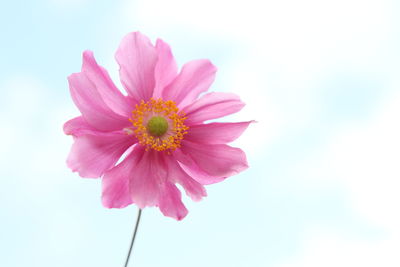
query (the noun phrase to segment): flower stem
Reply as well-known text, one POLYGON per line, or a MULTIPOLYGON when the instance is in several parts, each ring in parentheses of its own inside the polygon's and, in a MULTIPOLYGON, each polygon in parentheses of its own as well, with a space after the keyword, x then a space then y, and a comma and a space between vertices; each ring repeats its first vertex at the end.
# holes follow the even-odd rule
POLYGON ((137 232, 141 216, 142 211, 140 208, 138 211, 137 220, 136 218, 136 223, 134 231, 131 242, 129 250, 124 267, 127 267, 128 265, 129 260, 133 246, 137 232))

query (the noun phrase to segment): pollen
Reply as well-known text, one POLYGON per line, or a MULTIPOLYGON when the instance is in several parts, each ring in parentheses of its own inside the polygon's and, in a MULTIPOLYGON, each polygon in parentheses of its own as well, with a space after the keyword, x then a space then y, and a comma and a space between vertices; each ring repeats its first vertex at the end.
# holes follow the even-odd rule
POLYGON ((184 113, 179 111, 174 101, 169 100, 165 101, 161 99, 154 100, 153 98, 146 102, 142 100, 135 108, 132 112, 132 116, 129 120, 133 126, 133 133, 136 137, 141 145, 145 146, 147 151, 151 149, 158 151, 172 151, 180 147, 181 139, 182 141, 189 128, 184 123, 186 118, 184 113))

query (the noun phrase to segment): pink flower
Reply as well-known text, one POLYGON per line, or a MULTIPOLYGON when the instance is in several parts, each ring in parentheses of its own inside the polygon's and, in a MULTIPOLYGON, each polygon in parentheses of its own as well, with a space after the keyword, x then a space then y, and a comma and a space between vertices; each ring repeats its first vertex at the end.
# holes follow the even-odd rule
POLYGON ((209 60, 197 60, 186 63, 178 74, 177 66, 168 44, 158 38, 155 47, 147 37, 138 32, 127 34, 122 41, 115 56, 120 66, 120 78, 127 95, 122 94, 113 83, 106 70, 97 64, 91 51, 84 51, 82 72, 72 74, 68 78, 71 96, 82 115, 66 122, 64 126, 64 133, 74 136, 74 142, 67 160, 68 167, 83 177, 102 177, 102 204, 108 208, 122 208, 134 203, 140 208, 156 205, 164 215, 180 220, 184 218, 188 212, 181 199, 181 194, 175 184, 180 184, 189 197, 198 202, 207 194, 204 185, 219 182, 248 168, 245 153, 240 149, 225 145, 240 136, 251 122, 225 123, 204 123, 205 121, 225 116, 239 111, 244 105, 236 95, 222 92, 207 93, 199 97, 201 93, 206 92, 214 80, 216 68, 209 60))

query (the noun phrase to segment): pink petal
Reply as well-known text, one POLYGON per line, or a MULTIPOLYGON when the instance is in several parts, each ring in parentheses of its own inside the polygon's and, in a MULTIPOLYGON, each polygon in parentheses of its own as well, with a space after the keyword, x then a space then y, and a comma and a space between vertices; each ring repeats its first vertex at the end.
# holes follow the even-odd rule
POLYGON ((189 125, 198 124, 204 122, 204 121, 222 117, 237 112, 243 108, 245 104, 243 103, 237 95, 229 93, 216 92, 212 92, 205 95, 193 103, 183 109, 183 112, 186 113, 187 121, 186 119, 185 124, 189 125))
POLYGON ((96 135, 89 134, 80 136, 74 138, 74 144, 72 145, 70 153, 67 160, 67 164, 74 172, 77 171, 81 177, 94 178, 99 177, 104 174, 104 172, 113 167, 121 156, 130 146, 134 144, 136 140, 122 132, 100 133, 96 135))
POLYGON ((177 76, 177 65, 171 51, 169 45, 160 39, 158 39, 156 44, 156 48, 158 55, 158 59, 157 63, 155 67, 155 87, 153 97, 157 99, 162 97, 162 92, 165 87, 177 76))
POLYGON ((172 154, 184 172, 189 176, 202 185, 205 185, 217 183, 222 181, 227 177, 217 176, 213 176, 207 173, 198 166, 190 156, 183 153, 181 149, 178 149, 172 154))
POLYGON ((80 73, 74 73, 68 77, 71 95, 74 102, 82 114, 82 115, 88 124, 101 131, 111 131, 120 130, 129 125, 130 123, 126 117, 117 114, 108 107, 102 98, 95 84, 82 72, 80 73))
POLYGON ((159 201, 159 207, 161 212, 166 216, 171 217, 177 220, 181 220, 187 215, 188 211, 182 202, 181 198, 181 194, 180 192, 175 185, 169 182, 167 182, 163 184, 159 201))
POLYGON ((142 146, 137 146, 132 153, 117 166, 107 172, 104 178, 103 204, 107 207, 123 207, 132 203, 136 203, 139 208, 143 208, 149 206, 158 206, 164 215, 180 220, 184 218, 188 212, 181 200, 181 194, 174 184, 168 181, 167 172, 167 167, 165 163, 164 155, 155 151, 145 151, 142 146), (128 198, 127 194, 131 195, 128 198))
POLYGON ((127 206, 133 203, 130 192, 129 187, 129 180, 132 173, 134 172, 138 162, 143 154, 144 150, 141 146, 135 146, 132 152, 119 164, 105 173, 102 182, 102 202, 105 207, 110 208, 122 208, 127 206))
POLYGON ((147 101, 152 97, 155 85, 154 72, 157 61, 157 53, 156 48, 152 45, 150 40, 144 35, 138 32, 133 32, 124 37, 115 55, 115 57, 120 66, 120 78, 122 83, 129 95, 139 102, 142 100, 147 101))
POLYGON ((168 100, 173 100, 177 103, 179 107, 183 107, 195 100, 199 95, 199 94, 208 90, 215 78, 216 68, 209 60, 196 60, 187 63, 184 65, 180 73, 170 85, 166 87, 163 93, 163 99, 168 100))
POLYGON ((191 177, 183 170, 179 164, 173 157, 167 156, 165 158, 167 163, 168 169, 168 176, 169 180, 180 184, 184 189, 187 195, 195 201, 200 201, 203 197, 207 196, 205 188, 198 182, 191 177))
POLYGON ((167 172, 165 164, 162 160, 161 154, 153 150, 145 151, 130 178, 130 192, 133 202, 137 204, 139 208, 143 208, 147 206, 157 206, 159 202, 160 191, 163 183, 167 178, 167 172))
POLYGON ((228 177, 239 173, 244 170, 248 168, 247 160, 245 154, 241 149, 232 147, 222 144, 200 144, 194 143, 184 140, 181 148, 183 152, 188 156, 190 156, 199 167, 201 169, 207 173, 212 176, 221 177, 228 177))
POLYGON ((216 123, 202 124, 190 126, 190 128, 187 135, 185 135, 185 140, 198 143, 215 144, 225 144, 233 141, 236 139, 246 130, 250 123, 255 121, 246 121, 248 122, 228 123, 216 123))
POLYGON ((112 110, 118 114, 128 118, 134 106, 132 103, 128 103, 128 99, 119 91, 110 78, 107 72, 103 67, 99 66, 93 56, 93 52, 89 51, 85 51, 83 54, 83 62, 82 71, 93 84, 96 88, 101 97, 106 105, 112 110))
POLYGON ((79 116, 68 121, 64 124, 63 129, 65 134, 70 135, 76 136, 81 136, 87 134, 93 134, 95 135, 102 132, 100 132, 87 123, 85 119, 81 116, 79 116))

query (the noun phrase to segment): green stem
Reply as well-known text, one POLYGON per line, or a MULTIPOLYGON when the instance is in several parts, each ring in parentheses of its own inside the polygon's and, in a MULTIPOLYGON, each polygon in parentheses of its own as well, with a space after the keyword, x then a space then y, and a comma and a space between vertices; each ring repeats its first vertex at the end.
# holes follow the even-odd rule
POLYGON ((143 210, 139 209, 136 221, 136 223, 134 231, 131 242, 129 250, 124 267, 127 267, 128 265, 129 260, 133 246, 136 236, 138 228, 140 221, 142 211, 143 210))

